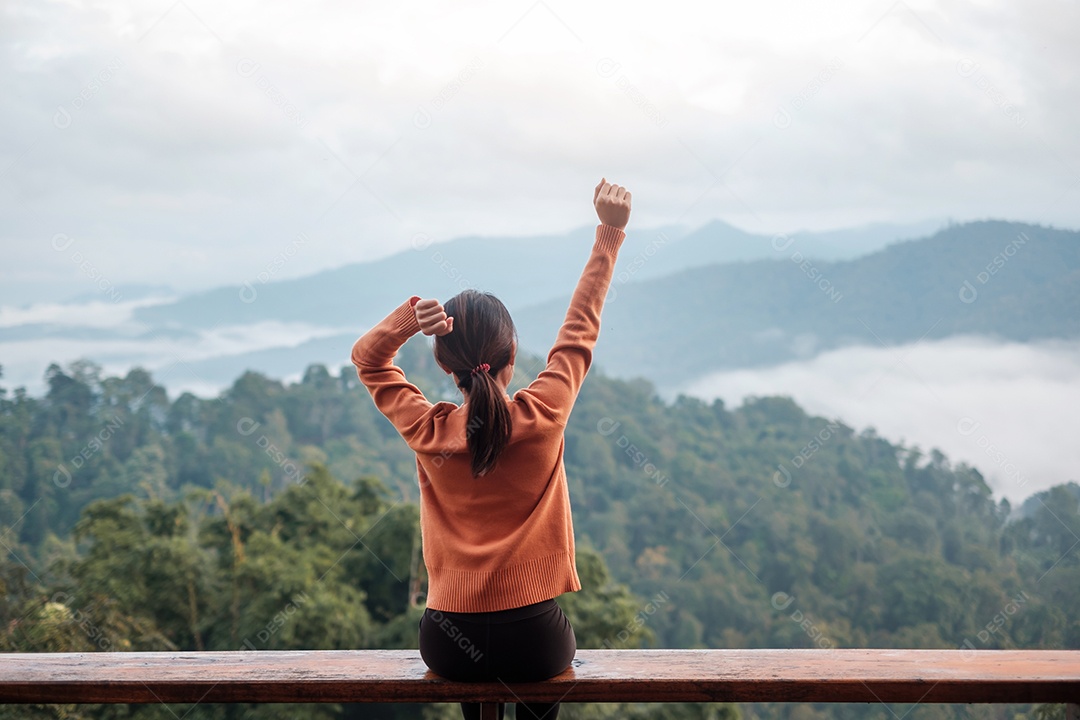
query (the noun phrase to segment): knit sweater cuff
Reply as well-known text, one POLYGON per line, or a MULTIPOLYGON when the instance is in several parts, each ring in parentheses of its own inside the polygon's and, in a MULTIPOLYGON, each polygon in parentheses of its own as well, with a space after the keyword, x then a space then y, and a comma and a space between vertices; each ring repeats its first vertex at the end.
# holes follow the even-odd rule
POLYGON ((597 226, 596 233, 595 248, 611 255, 616 255, 626 235, 623 230, 607 225, 601 224, 597 226))
POLYGON ((399 333, 404 336, 410 337, 421 330, 420 326, 416 318, 414 307, 416 303, 421 297, 414 295, 391 313, 391 319, 392 327, 399 333))

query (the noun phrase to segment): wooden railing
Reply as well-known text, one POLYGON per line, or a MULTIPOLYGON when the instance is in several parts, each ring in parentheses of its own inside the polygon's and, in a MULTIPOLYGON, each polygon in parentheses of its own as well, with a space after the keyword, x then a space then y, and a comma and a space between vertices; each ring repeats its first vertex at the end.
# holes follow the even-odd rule
POLYGON ((1032 650, 803 649, 761 649, 757 650, 579 650, 570 668, 550 680, 527 683, 464 683, 445 680, 428 670, 416 650, 39 653, 0 654, 0 703, 365 703, 482 702, 485 717, 495 717, 496 702, 606 702, 1021 703, 1068 703, 1070 717, 1080 717, 1080 651, 1032 650))

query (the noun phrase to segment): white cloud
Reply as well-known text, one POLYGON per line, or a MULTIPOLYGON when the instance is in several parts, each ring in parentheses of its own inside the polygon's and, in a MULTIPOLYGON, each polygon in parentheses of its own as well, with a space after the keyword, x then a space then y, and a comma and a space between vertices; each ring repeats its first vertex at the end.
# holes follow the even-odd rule
POLYGON ((809 361, 790 363, 770 368, 719 372, 694 381, 677 392, 709 399, 720 397, 732 408, 749 396, 788 395, 812 414, 839 420, 858 430, 871 427, 888 440, 918 446, 925 452, 937 447, 954 463, 962 461, 980 470, 997 497, 1006 497, 1014 504, 1040 490, 1078 478, 1080 447, 1075 442, 1075 409, 1080 403, 1080 343, 996 344, 978 338, 958 338, 890 348, 853 347, 827 352, 809 361))
POLYGON ((11 306, 0 306, 0 328, 9 328, 24 325, 45 324, 72 327, 114 329, 131 322, 133 310, 140 307, 163 303, 176 299, 172 297, 148 297, 135 300, 124 300, 121 292, 117 291, 115 301, 102 299, 73 303, 46 303, 21 307, 11 306))
MULTIPOLYGON (((113 337, 91 336, 82 338, 69 336, 0 341, 4 386, 10 388, 25 387, 30 394, 41 395, 47 390, 43 381, 46 361, 67 368, 73 361, 89 358, 101 365, 105 375, 123 376, 133 367, 140 367, 152 372, 156 382, 167 387, 171 394, 179 390, 190 390, 215 396, 222 389, 220 383, 201 378, 190 366, 198 361, 274 348, 294 347, 312 339, 334 336, 345 331, 341 328, 320 327, 301 323, 261 322, 249 325, 217 327, 209 331, 191 332, 184 331, 174 335, 153 331, 141 326, 115 327, 122 331, 113 337)), ((113 309, 97 307, 99 302, 77 312, 85 313, 91 327, 97 312, 107 318, 113 309)), ((33 307, 26 310, 43 316, 54 308, 33 307)), ((73 311, 66 323, 69 327, 84 316, 73 311)))

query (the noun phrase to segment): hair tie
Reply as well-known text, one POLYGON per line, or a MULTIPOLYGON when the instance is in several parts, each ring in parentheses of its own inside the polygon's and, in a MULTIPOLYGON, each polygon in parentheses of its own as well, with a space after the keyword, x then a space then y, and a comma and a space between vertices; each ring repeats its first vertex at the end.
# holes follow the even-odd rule
POLYGON ((479 372, 487 372, 491 369, 488 363, 482 363, 471 370, 471 375, 475 375, 479 372))

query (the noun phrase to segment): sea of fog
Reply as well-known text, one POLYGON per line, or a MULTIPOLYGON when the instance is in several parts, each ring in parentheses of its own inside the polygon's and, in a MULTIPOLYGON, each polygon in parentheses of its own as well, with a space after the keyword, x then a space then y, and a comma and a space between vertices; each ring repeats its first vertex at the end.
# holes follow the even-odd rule
MULTIPOLYGON (((310 340, 338 335, 346 329, 291 322, 287 323, 271 321, 242 325, 216 327, 211 330, 154 330, 132 319, 132 311, 141 306, 164 302, 169 298, 149 298, 135 301, 40 304, 19 308, 8 306, 0 307, 0 386, 10 390, 23 386, 30 395, 41 396, 46 392, 45 373, 49 364, 56 363, 66 370, 75 360, 88 359, 100 365, 104 376, 123 376, 134 366, 150 371, 156 382, 166 387, 172 399, 186 391, 205 397, 215 396, 236 378, 230 377, 227 383, 216 377, 206 376, 200 366, 201 361, 270 349, 297 346, 310 340)), ((348 364, 348 346, 332 357, 312 357, 309 363, 322 363, 335 367, 348 364)), ((304 368, 298 368, 294 376, 284 380, 295 380, 301 377, 304 368)), ((365 328, 350 329, 359 336, 365 328)))
POLYGON ((737 407, 747 396, 788 395, 810 413, 841 422, 859 431, 871 426, 884 438, 923 450, 940 449, 954 464, 963 462, 981 471, 996 498, 1007 497, 1014 507, 1033 493, 1080 477, 1080 448, 1075 417, 1080 404, 1080 341, 1033 344, 997 343, 982 338, 960 337, 888 348, 852 347, 825 353, 812 359, 757 369, 715 372, 662 395, 669 401, 681 393, 706 399, 722 398, 728 407, 737 407))

